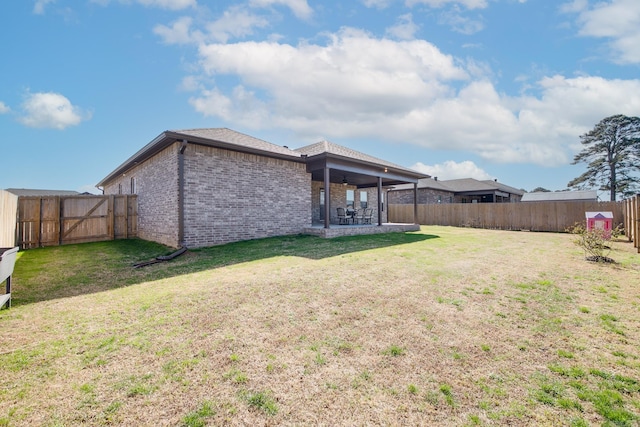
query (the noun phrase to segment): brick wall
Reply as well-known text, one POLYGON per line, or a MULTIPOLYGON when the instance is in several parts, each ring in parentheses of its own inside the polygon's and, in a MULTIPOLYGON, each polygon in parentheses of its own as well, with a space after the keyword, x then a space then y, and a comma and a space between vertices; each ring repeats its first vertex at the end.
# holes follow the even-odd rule
POLYGON ((188 247, 202 247, 243 240, 300 233, 311 224, 311 179, 304 164, 211 147, 189 144, 185 152, 185 242, 188 247))
MULTIPOLYGON (((417 200, 418 204, 456 203, 459 202, 453 196, 453 194, 449 192, 425 188, 419 188, 417 200)), ((412 189, 410 190, 395 190, 389 192, 389 202, 393 204, 414 204, 414 193, 412 189)))
POLYGON ((138 196, 138 237, 146 240, 155 241, 173 247, 179 246, 178 233, 178 151, 181 144, 175 143, 150 159, 128 171, 124 176, 119 177, 105 185, 104 194, 132 194, 131 179, 135 180, 135 192, 138 196))

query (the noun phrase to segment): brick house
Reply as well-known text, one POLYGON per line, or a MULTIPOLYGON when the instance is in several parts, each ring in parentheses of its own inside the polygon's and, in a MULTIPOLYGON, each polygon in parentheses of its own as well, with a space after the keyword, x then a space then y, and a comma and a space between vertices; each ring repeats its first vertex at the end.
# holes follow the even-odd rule
POLYGON ((249 239, 305 233, 314 228, 337 228, 336 206, 374 207, 373 225, 382 226, 387 219, 384 205, 384 190, 392 186, 405 183, 415 186, 425 175, 338 145, 324 141, 294 150, 225 128, 164 131, 113 171, 96 185, 106 194, 138 194, 138 237, 171 246, 202 247, 249 239))
MULTIPOLYGON (((498 182, 494 180, 485 180, 481 181, 471 178, 448 180, 425 178, 418 181, 416 194, 417 204, 462 203, 502 203, 519 202, 523 196, 524 191, 498 182)), ((400 185, 389 191, 389 203, 396 204, 413 204, 414 190, 412 185, 400 185)))

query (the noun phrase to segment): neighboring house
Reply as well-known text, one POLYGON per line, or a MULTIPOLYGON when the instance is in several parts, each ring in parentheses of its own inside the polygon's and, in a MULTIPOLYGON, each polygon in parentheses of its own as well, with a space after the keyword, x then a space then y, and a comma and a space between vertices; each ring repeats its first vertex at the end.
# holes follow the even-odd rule
MULTIPOLYGON (((520 201, 524 193, 522 190, 500 183, 495 180, 485 180, 481 181, 471 178, 448 180, 442 180, 426 178, 419 180, 417 187, 417 204, 457 203, 507 203, 520 201)), ((414 196, 414 190, 412 185, 400 185, 389 191, 389 202, 395 204, 412 204, 414 196)))
POLYGON ((415 183, 426 175, 326 141, 294 150, 225 128, 164 131, 96 185, 106 194, 138 194, 138 237, 172 246, 202 247, 237 241, 281 235, 300 234, 314 226, 328 228, 337 223, 336 208, 350 205, 374 207, 375 213, 372 223, 380 225, 386 221, 383 189, 403 183, 415 183))
POLYGON ((597 190, 582 190, 580 191, 569 191, 547 192, 537 192, 525 193, 522 198, 522 202, 536 202, 559 201, 563 202, 572 201, 598 201, 597 190))
POLYGON ((81 195, 78 191, 58 190, 52 190, 30 189, 22 189, 10 188, 5 190, 20 197, 21 196, 27 197, 32 196, 38 197, 57 196, 72 196, 81 195))

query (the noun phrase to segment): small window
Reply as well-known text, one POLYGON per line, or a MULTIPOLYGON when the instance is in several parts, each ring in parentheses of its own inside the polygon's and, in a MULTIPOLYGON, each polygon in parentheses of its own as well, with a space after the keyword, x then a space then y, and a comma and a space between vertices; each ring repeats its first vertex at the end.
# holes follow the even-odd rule
POLYGON ((369 194, 365 191, 361 191, 360 194, 360 207, 362 208, 366 208, 368 207, 367 194, 369 194))
POLYGON ((353 190, 346 190, 346 204, 347 208, 354 208, 355 198, 355 191, 353 190))
POLYGON ((122 185, 120 182, 118 185, 118 193, 119 195, 122 194, 122 185))
POLYGON ((130 194, 136 194, 136 181, 135 177, 131 177, 130 182, 130 194))

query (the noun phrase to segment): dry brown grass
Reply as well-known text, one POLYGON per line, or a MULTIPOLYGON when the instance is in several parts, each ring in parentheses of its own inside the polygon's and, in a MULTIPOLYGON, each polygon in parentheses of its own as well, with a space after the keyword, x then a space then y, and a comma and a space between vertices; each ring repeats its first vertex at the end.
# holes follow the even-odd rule
MULTIPOLYGON (((0 313, 0 425, 468 425, 599 425, 611 419, 585 391, 615 390, 622 398, 609 406, 625 412, 622 425, 636 425, 640 407, 640 349, 640 257, 627 242, 614 242, 611 255, 618 265, 588 263, 569 235, 434 227, 423 227, 422 234, 439 236, 427 240, 413 239, 363 249, 363 239, 341 239, 316 245, 334 245, 337 256, 283 255, 257 258, 204 269, 211 251, 196 251, 173 263, 147 267, 164 273, 155 280, 138 280, 130 286, 20 305, 0 313)), ((18 260, 14 285, 16 294, 27 281, 21 279, 18 260)), ((280 240, 281 244, 294 252, 296 238, 280 240)), ((124 267, 115 277, 134 274, 124 267)))

